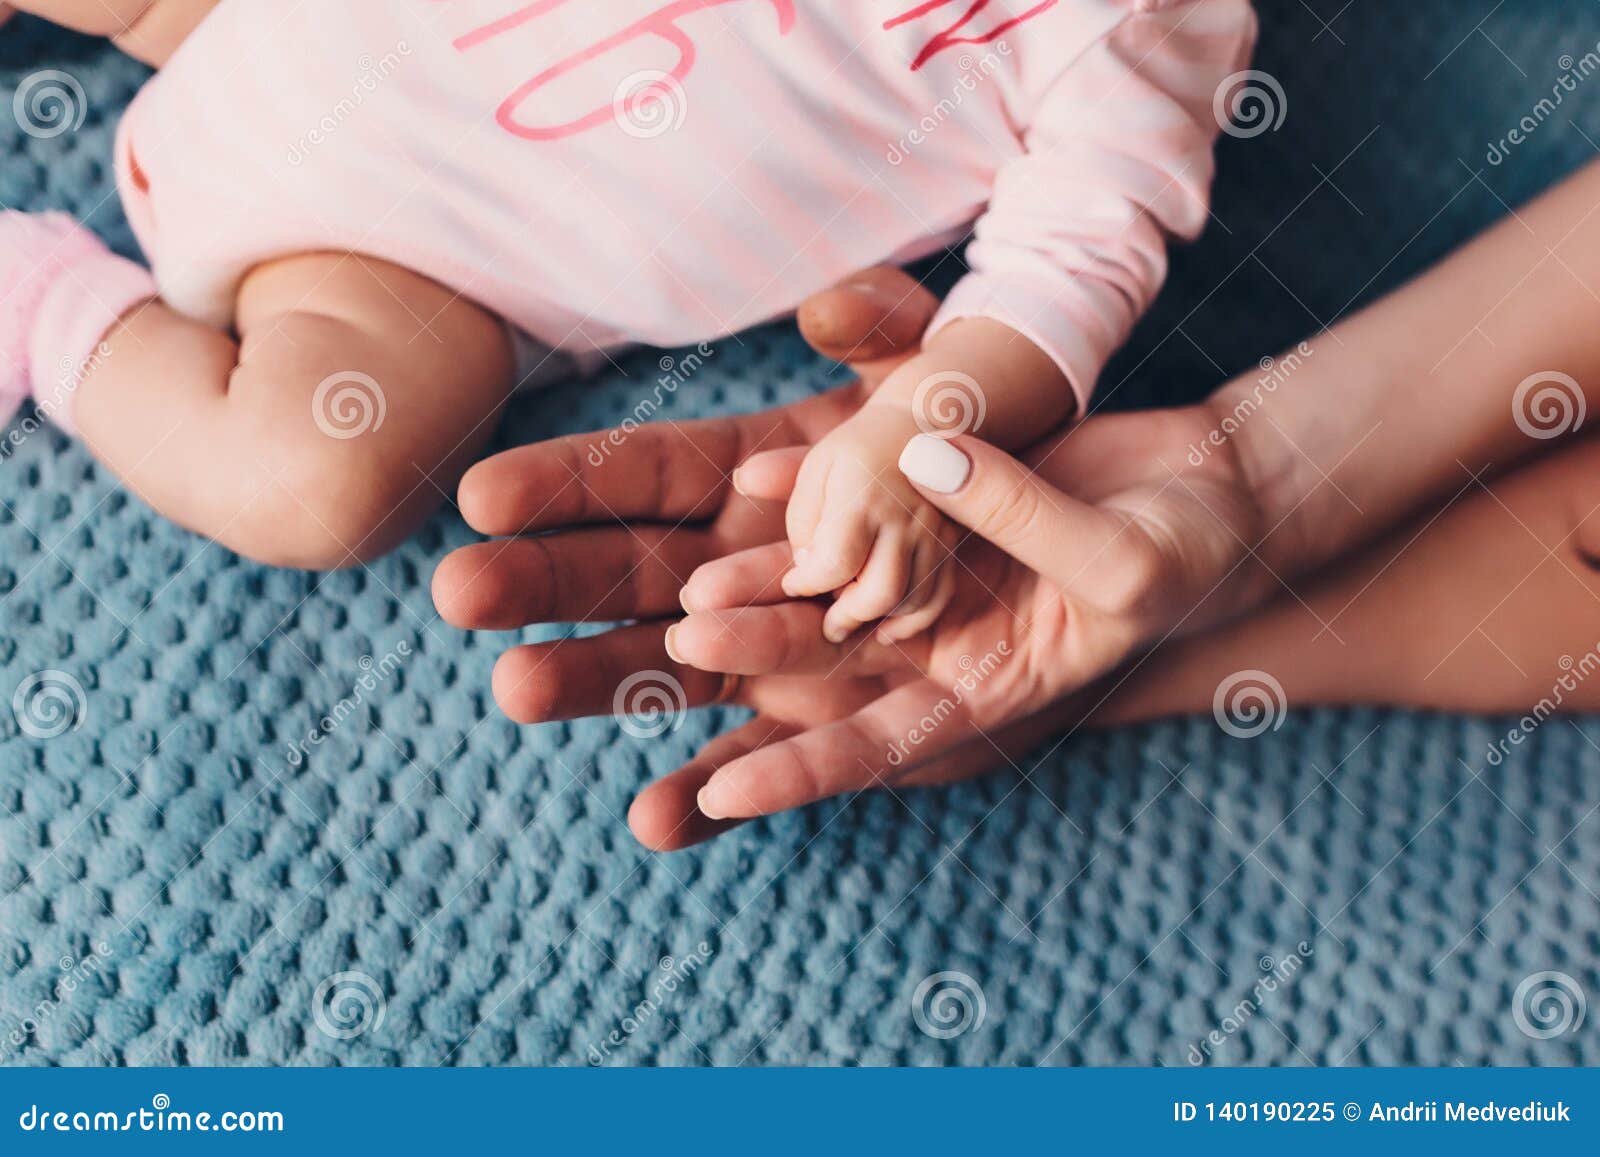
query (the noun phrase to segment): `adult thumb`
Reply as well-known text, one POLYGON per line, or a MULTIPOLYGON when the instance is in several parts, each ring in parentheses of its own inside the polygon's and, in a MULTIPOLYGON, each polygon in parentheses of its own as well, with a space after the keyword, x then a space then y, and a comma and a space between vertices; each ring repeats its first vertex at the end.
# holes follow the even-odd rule
POLYGON ((902 359, 920 350, 925 330, 940 306, 937 297, 904 271, 893 267, 878 267, 862 272, 841 284, 813 295, 798 308, 797 319, 802 335, 813 348, 828 358, 849 364, 865 377, 872 377, 877 363, 902 359))
POLYGON ((902 474, 938 509, 1026 566, 1063 587, 1098 602, 1141 585, 1142 562, 1148 558, 1148 540, 1125 514, 1110 512, 1072 497, 1045 481, 1019 460, 976 438, 919 434, 908 442, 898 462, 902 474))

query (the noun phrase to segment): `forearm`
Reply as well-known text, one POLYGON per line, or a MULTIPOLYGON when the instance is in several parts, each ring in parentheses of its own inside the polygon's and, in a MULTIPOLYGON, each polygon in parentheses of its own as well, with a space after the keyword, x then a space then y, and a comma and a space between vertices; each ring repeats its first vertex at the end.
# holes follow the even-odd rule
POLYGON ((1260 502, 1266 538, 1260 556, 1281 575, 1309 569, 1383 532, 1427 501, 1447 498, 1481 471, 1496 472, 1550 445, 1524 427, 1561 425, 1560 419, 1535 421, 1531 395, 1512 405, 1519 385, 1531 376, 1559 372, 1576 381, 1584 408, 1600 406, 1600 213, 1600 164, 1592 164, 1404 287, 1286 354, 1270 368, 1227 383, 1210 401, 1218 432, 1202 453, 1218 451, 1231 442, 1260 502))
POLYGON ((1028 339, 997 321, 967 317, 940 328, 925 344, 922 352, 891 375, 873 395, 869 404, 901 407, 925 425, 971 433, 1003 449, 1014 450, 1033 443, 1073 415, 1077 400, 1064 374, 1048 356, 1028 339))

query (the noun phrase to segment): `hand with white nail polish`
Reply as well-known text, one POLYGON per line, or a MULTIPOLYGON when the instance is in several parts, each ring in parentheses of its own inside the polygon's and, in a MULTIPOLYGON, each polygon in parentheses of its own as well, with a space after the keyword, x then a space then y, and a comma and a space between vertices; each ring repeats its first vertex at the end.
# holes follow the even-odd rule
POLYGON ((801 328, 820 353, 852 362, 862 382, 766 414, 640 427, 602 468, 579 453, 589 434, 517 448, 479 465, 462 485, 462 510, 478 530, 515 538, 466 546, 441 563, 434 587, 442 616, 460 626, 499 630, 542 621, 627 620, 613 631, 510 648, 494 669, 494 696, 515 720, 530 722, 617 711, 617 689, 642 671, 675 682, 688 706, 735 703, 756 713, 639 794, 628 816, 636 835, 652 849, 680 848, 720 833, 738 821, 885 784, 932 785, 993 771, 1074 725, 1102 694, 1084 687, 1167 634, 1200 629, 1261 600, 1307 551, 1295 534, 1268 535, 1256 478, 1269 484, 1293 472, 1272 457, 1274 426, 1261 421, 1204 456, 1191 453, 1234 414, 1227 394, 1209 406, 1092 418, 1014 458, 1001 450, 1061 421, 1053 364, 984 322, 952 322, 930 342, 920 340, 935 303, 899 270, 876 270, 861 287, 827 290, 800 312, 801 328), (940 581, 950 584, 949 604, 928 629, 900 643, 861 635, 836 645, 823 638, 824 605, 785 597, 781 580, 795 565, 777 503, 788 499, 810 448, 867 409, 884 406, 953 364, 988 391, 988 415, 974 436, 925 438, 918 427, 881 419, 885 468, 963 535, 940 581), (1031 412, 996 397, 1014 385, 1041 405, 1031 412), (638 487, 641 475, 672 480, 670 487, 638 487))
MULTIPOLYGON (((695 793, 699 813, 723 821, 765 815, 843 792, 948 778, 953 761, 1072 723, 1084 688, 1159 639, 1201 628, 1249 608, 1273 590, 1277 580, 1248 546, 1267 538, 1260 495, 1233 442, 1196 461, 1188 452, 1218 426, 1224 411, 1198 407, 1094 417, 1017 458, 975 436, 940 437, 916 431, 902 441, 895 471, 921 500, 962 531, 953 562, 944 569, 952 587, 938 619, 911 640, 851 639, 841 645, 817 637, 823 611, 812 602, 781 601, 793 554, 783 542, 741 551, 699 566, 682 591, 687 617, 673 628, 673 654, 695 669, 759 678, 881 679, 883 695, 843 719, 772 737, 760 749, 720 762, 695 793)), ((776 456, 765 456, 741 472, 741 484, 753 498, 782 498, 785 475, 776 456)))

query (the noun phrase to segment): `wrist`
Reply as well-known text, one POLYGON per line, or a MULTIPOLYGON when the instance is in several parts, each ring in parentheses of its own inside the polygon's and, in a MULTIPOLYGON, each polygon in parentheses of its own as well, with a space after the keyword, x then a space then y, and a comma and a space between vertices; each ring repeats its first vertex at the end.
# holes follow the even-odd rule
POLYGON ((907 402, 873 396, 848 423, 853 434, 885 449, 892 447, 896 460, 905 443, 924 431, 913 407, 907 402))
POLYGON ((1292 414, 1280 413, 1258 379, 1239 378, 1223 386, 1201 404, 1210 430, 1208 455, 1225 456, 1257 518, 1256 540, 1250 545, 1274 574, 1284 577, 1314 567, 1337 554, 1342 538, 1340 512, 1327 501, 1339 493, 1296 445, 1292 414))
POLYGON ((915 428, 918 402, 915 387, 922 378, 920 372, 905 373, 906 367, 916 367, 914 360, 893 374, 876 390, 865 399, 861 412, 862 419, 886 422, 898 422, 915 428))

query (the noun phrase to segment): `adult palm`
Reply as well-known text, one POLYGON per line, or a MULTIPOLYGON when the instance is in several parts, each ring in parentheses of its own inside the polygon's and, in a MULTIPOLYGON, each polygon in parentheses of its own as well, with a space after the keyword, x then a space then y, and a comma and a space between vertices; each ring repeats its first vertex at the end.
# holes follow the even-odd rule
POLYGON ((553 440, 508 451, 474 467, 460 487, 462 513, 478 531, 507 538, 463 548, 445 559, 434 578, 435 601, 446 620, 469 629, 507 629, 543 621, 634 621, 604 634, 510 648, 496 664, 493 693, 507 715, 527 723, 618 711, 618 690, 642 672, 656 671, 678 684, 688 706, 728 700, 756 709, 755 718, 711 742, 691 762, 642 792, 629 818, 640 841, 662 850, 695 843, 742 819, 881 784, 943 782, 993 769, 1074 720, 1083 707, 1073 694, 1164 631, 1201 626, 1257 600, 1269 580, 1248 558, 1260 530, 1248 480, 1226 443, 1194 465, 1189 447, 1208 444, 1217 419, 1206 407, 1092 418, 1037 449, 1024 465, 970 439, 960 443, 976 464, 972 481, 956 496, 929 496, 978 532, 958 550, 956 601, 929 633, 897 647, 863 634, 834 646, 823 641, 821 603, 782 601, 775 580, 787 564, 780 502, 802 451, 860 406, 876 382, 916 345, 935 303, 901 273, 880 270, 812 304, 802 317, 809 337, 826 354, 851 357, 863 381, 801 403, 760 414, 553 440))

